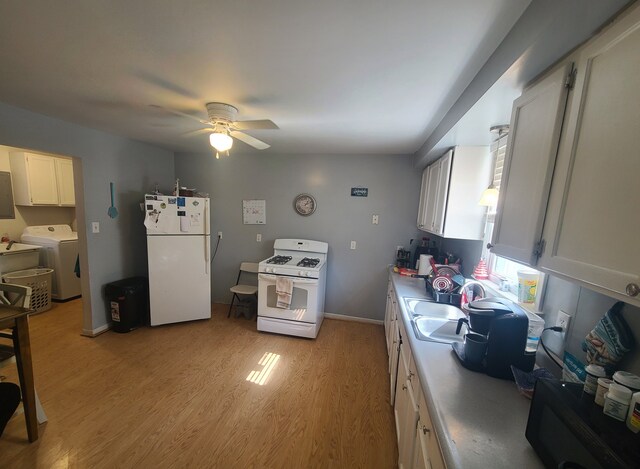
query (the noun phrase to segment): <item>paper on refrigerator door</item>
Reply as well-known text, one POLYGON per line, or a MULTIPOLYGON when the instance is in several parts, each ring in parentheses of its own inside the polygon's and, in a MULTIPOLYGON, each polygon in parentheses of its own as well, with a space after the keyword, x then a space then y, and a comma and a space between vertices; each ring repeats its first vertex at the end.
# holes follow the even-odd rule
POLYGON ((154 210, 152 211, 147 211, 144 224, 147 229, 159 233, 167 233, 170 226, 170 217, 162 212, 163 211, 154 210))
POLYGON ((189 232, 190 230, 191 224, 190 217, 182 216, 180 218, 180 231, 183 232, 189 232))

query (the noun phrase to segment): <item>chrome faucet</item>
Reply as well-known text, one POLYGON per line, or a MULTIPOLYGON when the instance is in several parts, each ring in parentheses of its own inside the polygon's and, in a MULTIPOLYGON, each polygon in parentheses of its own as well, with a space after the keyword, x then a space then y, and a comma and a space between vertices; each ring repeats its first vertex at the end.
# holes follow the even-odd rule
POLYGON ((484 287, 480 282, 473 280, 474 281, 469 281, 464 284, 461 289, 461 293, 464 292, 467 298, 467 301, 470 302, 474 300, 474 296, 473 294, 477 287, 480 292, 481 298, 486 298, 486 291, 484 287))
POLYGON ((12 245, 15 244, 15 241, 9 241, 7 246, 6 249, 7 251, 11 249, 12 245))

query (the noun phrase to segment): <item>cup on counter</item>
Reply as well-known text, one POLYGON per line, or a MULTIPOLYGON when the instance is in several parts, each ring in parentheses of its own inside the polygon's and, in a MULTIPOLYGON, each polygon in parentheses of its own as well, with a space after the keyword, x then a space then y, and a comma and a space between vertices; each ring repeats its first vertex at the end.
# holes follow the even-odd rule
POLYGON ((479 334, 471 333, 467 333, 464 337, 464 347, 465 361, 476 364, 481 363, 486 353, 487 347, 487 337, 479 334))
POLYGON ((517 272, 518 282, 518 301, 521 303, 534 303, 535 301, 539 275, 537 272, 528 270, 521 270, 517 272))

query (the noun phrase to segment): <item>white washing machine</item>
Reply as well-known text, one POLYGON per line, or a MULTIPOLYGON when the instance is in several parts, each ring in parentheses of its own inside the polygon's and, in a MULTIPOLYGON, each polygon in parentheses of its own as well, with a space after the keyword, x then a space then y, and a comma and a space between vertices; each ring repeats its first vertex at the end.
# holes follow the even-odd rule
POLYGON ((62 300, 73 298, 81 295, 80 279, 75 275, 75 268, 78 255, 78 243, 77 232, 72 232, 70 225, 45 225, 25 227, 21 237, 22 243, 41 246, 40 253, 40 265, 54 269, 52 285, 52 298, 62 300))

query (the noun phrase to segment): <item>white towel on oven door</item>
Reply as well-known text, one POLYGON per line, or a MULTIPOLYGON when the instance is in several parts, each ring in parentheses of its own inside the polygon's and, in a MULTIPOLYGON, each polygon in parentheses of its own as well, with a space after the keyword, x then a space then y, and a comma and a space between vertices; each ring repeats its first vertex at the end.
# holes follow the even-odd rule
POLYGON ((277 301, 276 305, 278 308, 282 308, 286 309, 290 307, 291 300, 293 288, 293 281, 290 277, 278 276, 276 279, 276 287, 277 301))

